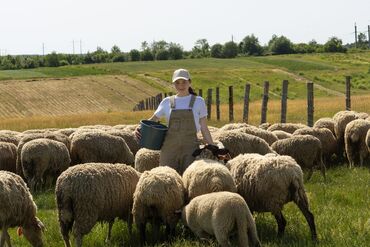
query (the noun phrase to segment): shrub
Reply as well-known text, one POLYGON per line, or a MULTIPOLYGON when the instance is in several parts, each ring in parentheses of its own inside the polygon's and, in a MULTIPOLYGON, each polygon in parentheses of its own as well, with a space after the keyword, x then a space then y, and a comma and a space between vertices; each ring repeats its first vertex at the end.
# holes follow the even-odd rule
POLYGON ((223 47, 222 53, 224 58, 235 58, 237 56, 238 52, 238 48, 237 44, 232 41, 225 43, 223 47))
POLYGON ((132 49, 129 53, 129 54, 131 61, 139 61, 140 59, 140 52, 138 50, 134 49, 132 49))
POLYGON ((221 44, 217 43, 218 44, 214 44, 211 48, 211 57, 218 58, 222 58, 223 53, 222 55, 223 46, 221 44))

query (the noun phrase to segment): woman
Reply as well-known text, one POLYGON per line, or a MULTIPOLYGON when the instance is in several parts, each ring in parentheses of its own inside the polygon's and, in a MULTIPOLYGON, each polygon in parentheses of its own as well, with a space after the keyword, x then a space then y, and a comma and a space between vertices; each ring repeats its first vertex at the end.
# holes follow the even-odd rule
MULTIPOLYGON (((203 98, 196 95, 191 87, 191 78, 189 72, 184 69, 179 69, 173 72, 172 81, 177 92, 177 94, 163 99, 155 112, 148 120, 157 121, 162 117, 166 118, 168 125, 168 130, 160 154, 160 166, 170 166, 182 174, 185 170, 194 160, 192 153, 198 148, 200 143, 197 138, 197 132, 201 131, 204 141, 208 144, 214 145, 213 141, 207 126, 207 109, 203 98)), ((134 131, 138 138, 141 138, 140 129, 138 128, 134 131)))

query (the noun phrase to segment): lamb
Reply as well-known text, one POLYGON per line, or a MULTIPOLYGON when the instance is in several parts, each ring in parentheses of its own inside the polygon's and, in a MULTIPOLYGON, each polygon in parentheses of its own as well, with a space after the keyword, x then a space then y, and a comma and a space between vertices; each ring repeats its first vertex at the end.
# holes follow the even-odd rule
POLYGON ((11 246, 10 237, 7 231, 10 228, 19 226, 18 231, 19 234, 23 233, 25 237, 30 243, 32 246, 39 247, 43 246, 42 237, 42 232, 44 229, 44 225, 36 216, 37 208, 33 200, 33 198, 27 186, 20 176, 8 171, 0 171, 0 227, 2 230, 0 241, 0 247, 3 247, 6 242, 9 247, 11 246))
POLYGON ((134 133, 135 132, 124 130, 111 129, 111 130, 106 131, 106 133, 123 138, 131 151, 133 153, 134 157, 138 151, 141 147, 139 141, 139 140, 134 133))
POLYGON ((150 170, 154 168, 159 166, 160 152, 159 150, 152 150, 144 148, 142 148, 136 153, 135 158, 135 169, 141 173, 145 171, 150 170))
POLYGON ((369 152, 368 148, 366 144, 366 135, 370 128, 370 122, 362 119, 357 119, 347 124, 345 131, 344 142, 345 140, 345 148, 350 168, 354 166, 356 161, 358 160, 361 167, 365 159, 369 156, 369 152))
POLYGON ((201 195, 213 192, 224 191, 236 192, 236 187, 233 179, 228 169, 224 165, 219 162, 215 160, 209 159, 201 159, 193 162, 185 171, 182 177, 186 193, 185 197, 187 202, 200 195, 201 195))
POLYGON ((286 221, 282 213, 283 206, 292 200, 299 208, 305 217, 309 225, 312 239, 317 241, 317 234, 313 215, 310 211, 307 196, 305 192, 303 180, 303 173, 301 168, 293 158, 289 156, 282 156, 274 154, 268 154, 264 156, 257 154, 241 154, 228 162, 227 165, 235 181, 238 193, 246 200, 251 211, 262 212, 270 212, 274 215, 278 225, 278 236, 282 236, 285 230, 286 221))
POLYGON ((0 170, 4 170, 16 173, 16 163, 17 147, 12 143, 4 142, 0 142, 0 170))
POLYGON ((141 175, 134 194, 134 200, 132 213, 135 224, 137 225, 140 232, 141 239, 140 240, 142 244, 146 241, 145 230, 147 221, 152 217, 154 224, 152 227, 154 233, 153 235, 157 237, 159 234, 160 220, 166 225, 166 236, 174 236, 176 225, 180 217, 175 212, 183 207, 184 203, 184 191, 185 193, 183 182, 180 175, 172 168, 165 166, 161 166, 145 172, 141 175))
POLYGON ((71 161, 69 153, 67 147, 63 143, 45 138, 28 141, 23 147, 21 153, 21 164, 24 175, 32 191, 36 191, 40 183, 43 188, 46 182, 47 177, 51 177, 53 182, 54 183, 59 175, 65 170, 69 167, 71 161))
POLYGON ((100 132, 87 132, 85 133, 75 134, 72 139, 71 144, 71 157, 73 165, 81 163, 95 162, 118 163, 124 163, 130 165, 134 163, 134 157, 132 153, 123 138, 111 135, 106 133, 100 132))
POLYGON ((221 142, 225 148, 227 148, 230 152, 231 157, 234 157, 242 153, 259 153, 261 154, 272 153, 273 151, 265 140, 255 136, 241 132, 240 130, 236 129, 237 130, 225 131, 220 131, 216 139, 214 140, 221 142))
POLYGON ((334 128, 335 122, 332 118, 326 117, 325 118, 321 118, 317 120, 314 124, 313 128, 326 128, 330 130, 333 134, 335 137, 335 132, 334 128))
POLYGON ((319 166, 324 179, 326 178, 325 173, 326 168, 322 160, 322 147, 321 143, 319 139, 313 136, 307 135, 293 135, 291 138, 280 140, 274 143, 271 147, 276 152, 281 155, 288 155, 294 158, 300 166, 304 169, 309 169, 309 172, 307 176, 307 181, 311 178, 313 171, 313 166, 319 166))
POLYGON ((284 139, 290 138, 293 135, 289 133, 281 130, 276 130, 271 132, 274 133, 276 135, 279 140, 284 139))
POLYGON ((182 210, 182 221, 200 238, 208 238, 209 235, 214 235, 221 247, 231 246, 229 242, 229 236, 236 227, 238 236, 238 246, 261 246, 257 233, 255 222, 247 205, 243 198, 239 194, 228 192, 215 192, 208 194, 202 195, 195 198, 182 210), (248 236, 251 241, 249 245, 248 236))
POLYGON ((266 130, 271 131, 278 130, 282 130, 289 133, 294 134, 292 133, 298 129, 302 128, 307 127, 306 125, 298 123, 276 123, 274 124, 273 124, 266 130))
POLYGON ((35 139, 45 138, 61 142, 65 144, 68 150, 69 150, 70 146, 70 139, 66 136, 62 134, 49 132, 48 131, 43 133, 27 134, 22 137, 18 145, 17 150, 16 170, 17 174, 24 178, 24 175, 22 170, 21 161, 21 152, 24 145, 28 142, 35 139))
POLYGON ((124 164, 89 163, 71 167, 62 173, 58 178, 55 191, 58 210, 58 218, 61 232, 66 247, 70 247, 69 232, 72 230, 76 243, 77 247, 82 247, 83 236, 89 233, 93 227, 97 222, 109 222, 107 241, 109 241, 111 236, 111 228, 116 217, 128 221, 129 229, 131 233, 131 212, 133 200, 133 195, 136 185, 139 180, 140 174, 133 168, 124 164))
POLYGON ((308 127, 300 129, 299 129, 294 132, 293 135, 311 135, 317 137, 320 141, 322 145, 322 153, 324 158, 327 162, 330 161, 333 154, 337 154, 338 156, 338 146, 336 138, 330 130, 326 128, 315 128, 308 127))

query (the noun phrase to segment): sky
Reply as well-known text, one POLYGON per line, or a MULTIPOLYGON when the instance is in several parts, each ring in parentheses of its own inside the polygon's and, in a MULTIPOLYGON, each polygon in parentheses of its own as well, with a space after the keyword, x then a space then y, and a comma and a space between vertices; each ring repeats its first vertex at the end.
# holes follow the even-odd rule
POLYGON ((95 51, 98 46, 109 52, 113 45, 117 45, 121 50, 127 52, 133 49, 140 49, 143 41, 151 42, 163 40, 180 44, 186 50, 191 50, 198 39, 207 39, 210 45, 232 41, 239 42, 247 35, 254 34, 259 40, 261 45, 267 44, 273 34, 285 36, 295 43, 302 42, 306 43, 314 39, 319 43, 324 43, 331 37, 335 36, 341 39, 344 44, 354 42, 354 26, 357 22, 357 31, 368 33, 368 25, 370 25, 370 0, 253 0, 132 0, 27 0, 0 0, 0 55, 37 54, 48 53, 54 51, 58 53, 73 53, 73 43, 75 53, 91 51, 95 51))

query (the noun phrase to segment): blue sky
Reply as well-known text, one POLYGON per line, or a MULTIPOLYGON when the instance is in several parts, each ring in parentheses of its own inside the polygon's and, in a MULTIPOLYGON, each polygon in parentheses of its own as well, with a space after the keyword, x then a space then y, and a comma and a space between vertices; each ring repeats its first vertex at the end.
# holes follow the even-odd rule
POLYGON ((0 4, 0 54, 42 54, 42 46, 44 42, 45 54, 53 51, 69 53, 73 53, 73 39, 75 43, 75 52, 80 53, 80 40, 82 40, 82 52, 93 51, 99 46, 108 51, 114 44, 118 45, 122 51, 128 51, 132 49, 140 49, 142 41, 164 40, 181 44, 186 50, 190 50, 197 39, 206 38, 210 44, 230 42, 232 35, 237 43, 246 36, 253 33, 259 40, 261 44, 267 43, 273 34, 286 36, 293 42, 308 42, 313 39, 320 43, 324 43, 332 36, 339 37, 345 43, 354 42, 354 25, 356 21, 359 32, 367 32, 370 21, 370 0, 313 0, 309 1, 291 0, 259 0, 255 1, 241 0, 136 0, 132 1, 122 0, 106 0, 102 1, 88 0, 2 0, 0 4))

